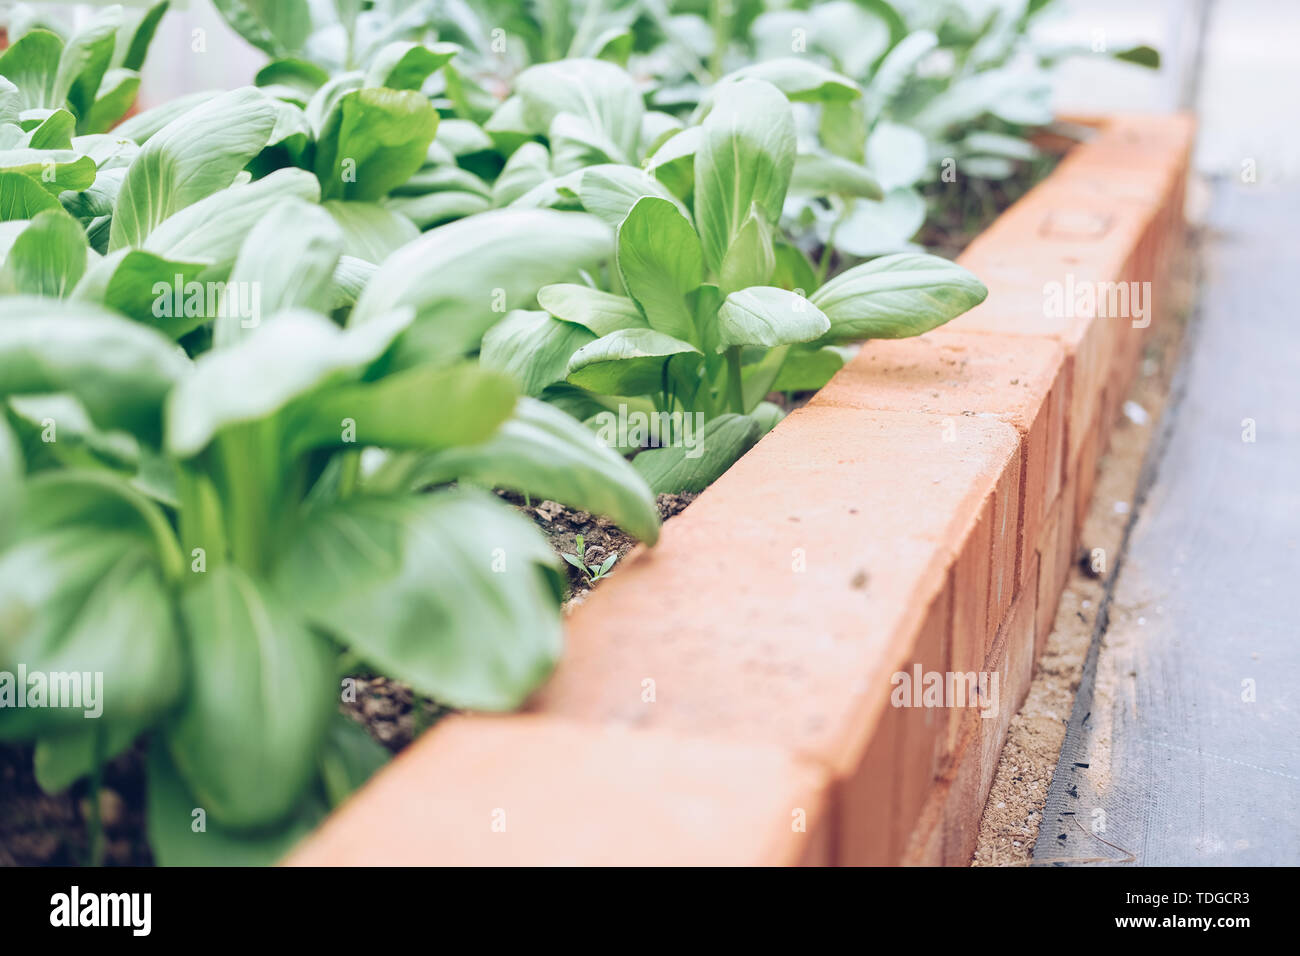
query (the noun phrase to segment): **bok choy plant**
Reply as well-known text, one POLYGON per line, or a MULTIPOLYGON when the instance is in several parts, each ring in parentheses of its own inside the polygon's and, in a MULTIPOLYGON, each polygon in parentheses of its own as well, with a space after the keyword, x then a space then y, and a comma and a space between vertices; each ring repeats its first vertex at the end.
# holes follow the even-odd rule
POLYGON ((277 154, 281 163, 316 168, 326 200, 346 199, 379 202, 423 229, 492 208, 489 182, 501 168, 491 138, 447 94, 459 90, 459 75, 450 63, 462 50, 454 43, 425 41, 433 15, 433 4, 328 2, 312 4, 299 0, 272 4, 249 0, 222 0, 217 8, 236 31, 272 58, 257 74, 254 83, 281 104, 281 126, 292 131, 277 154))
MULTIPOLYGON (((558 409, 518 396, 508 377, 461 357, 453 341, 474 341, 474 329, 456 329, 455 299, 405 293, 414 303, 388 308, 394 289, 368 287, 345 329, 312 308, 328 298, 343 235, 317 207, 293 198, 271 209, 239 248, 234 275, 260 277, 268 316, 251 329, 236 315, 218 317, 211 349, 192 361, 159 331, 86 300, 51 298, 71 285, 0 299, 0 536, 0 671, 103 676, 102 718, 60 708, 0 709, 0 739, 36 740, 37 779, 58 791, 149 734, 149 840, 162 863, 272 861, 370 773, 383 754, 337 712, 343 651, 451 706, 490 710, 516 707, 549 671, 559 653, 561 580, 554 553, 529 522, 475 485, 502 484, 604 514, 651 543, 659 521, 647 486, 627 463, 558 409), (326 235, 286 236, 285 222, 310 222, 326 235), (415 335, 432 324, 443 336, 415 335)), ((550 241, 552 256, 604 254, 604 226, 569 228, 567 213, 499 213, 498 229, 550 241), (554 236, 576 237, 557 252, 554 236)), ((23 230, 28 242, 9 251, 71 273, 90 252, 83 232, 63 213, 49 212, 23 230)), ((527 265, 516 257, 503 288, 518 290, 527 265)))
MULTIPOLYGON (((744 453, 781 414, 763 399, 771 390, 820 388, 844 360, 834 346, 866 338, 914 336, 941 324, 981 302, 988 292, 972 274, 946 260, 920 254, 888 257, 854 268, 822 285, 803 253, 779 240, 777 225, 795 167, 795 123, 788 99, 765 79, 740 78, 717 87, 693 154, 691 209, 661 185, 647 190, 597 189, 584 176, 581 197, 590 211, 619 216, 615 260, 606 289, 574 283, 546 286, 537 295, 542 311, 516 310, 485 334, 482 363, 512 373, 528 393, 553 400, 597 426, 618 408, 662 421, 660 447, 641 452, 633 462, 657 492, 701 490, 744 453), (704 422, 697 436, 686 433, 692 422, 704 422)), ((607 442, 626 451, 635 449, 607 434, 607 442)))
MULTIPOLYGON (((39 125, 46 125, 46 135, 90 134, 107 132, 133 106, 140 83, 140 72, 158 24, 170 4, 165 0, 146 8, 128 10, 117 3, 98 12, 84 27, 77 31, 27 4, 19 4, 8 24, 9 47, 0 56, 0 74, 18 89, 16 97, 0 88, 0 121, 19 123, 26 132, 39 125)), ((0 148, 7 150, 14 148, 12 140, 0 148)))

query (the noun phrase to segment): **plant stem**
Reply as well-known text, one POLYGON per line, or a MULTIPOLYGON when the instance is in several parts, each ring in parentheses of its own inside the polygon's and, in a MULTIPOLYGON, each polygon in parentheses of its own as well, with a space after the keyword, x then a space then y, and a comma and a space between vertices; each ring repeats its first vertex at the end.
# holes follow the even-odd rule
POLYGON ((97 727, 94 732, 93 757, 93 768, 89 793, 89 818, 87 822, 88 837, 87 858, 87 865, 97 867, 102 865, 104 853, 100 799, 105 759, 106 740, 103 728, 97 727))
POLYGON ((360 474, 360 452, 346 452, 341 456, 339 490, 339 499, 348 499, 356 488, 360 474))
POLYGON ((743 382, 741 368, 741 346, 731 346, 726 351, 726 356, 728 371, 728 397, 732 410, 738 414, 744 414, 743 382))
MULTIPOLYGON (((817 271, 817 282, 818 288, 825 282, 829 269, 834 247, 834 240, 840 226, 846 217, 847 212, 842 212, 832 225, 823 248, 817 271)), ((816 290, 808 290, 809 295, 816 290)))
POLYGON ((725 64, 725 54, 729 39, 731 8, 731 0, 710 0, 710 20, 713 30, 713 47, 710 57, 710 73, 715 81, 722 76, 725 64))

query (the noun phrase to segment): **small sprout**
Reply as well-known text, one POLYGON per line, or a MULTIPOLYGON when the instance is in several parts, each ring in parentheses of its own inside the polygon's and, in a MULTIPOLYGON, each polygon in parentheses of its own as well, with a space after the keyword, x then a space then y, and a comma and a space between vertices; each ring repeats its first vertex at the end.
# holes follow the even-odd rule
POLYGON ((610 553, 601 563, 588 563, 584 536, 580 534, 575 537, 576 553, 562 553, 563 559, 571 565, 579 569, 587 579, 589 586, 609 576, 619 556, 617 552, 610 553))

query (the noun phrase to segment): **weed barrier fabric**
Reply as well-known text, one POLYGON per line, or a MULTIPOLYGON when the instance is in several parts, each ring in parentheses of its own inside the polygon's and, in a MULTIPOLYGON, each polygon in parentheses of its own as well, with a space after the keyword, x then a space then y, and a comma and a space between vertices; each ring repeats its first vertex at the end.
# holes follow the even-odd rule
POLYGON ((1300 220, 1300 186, 1271 187, 1227 183, 1217 187, 1198 324, 1182 376, 1185 393, 1174 414, 1117 574, 1104 637, 1094 645, 1052 783, 1034 853, 1035 864, 1151 866, 1300 865, 1300 664, 1295 587, 1300 547, 1295 535, 1300 467, 1300 332, 1294 306, 1295 221, 1300 220))

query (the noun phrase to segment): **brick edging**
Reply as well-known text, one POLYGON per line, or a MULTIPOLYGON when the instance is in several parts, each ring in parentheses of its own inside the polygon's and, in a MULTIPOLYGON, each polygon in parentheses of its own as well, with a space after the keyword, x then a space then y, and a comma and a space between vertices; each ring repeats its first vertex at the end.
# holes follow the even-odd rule
POLYGON ((291 864, 705 863, 742 864, 967 863, 1010 717, 1025 695, 1065 582, 1101 449, 1137 366, 1145 333, 1128 318, 1048 315, 1044 290, 1048 282, 1150 281, 1158 321, 1173 238, 1180 229, 1193 122, 1189 116, 1107 117, 1099 132, 979 236, 959 260, 989 284, 990 298, 976 310, 919 339, 871 342, 807 407, 793 413, 665 529, 659 546, 633 553, 571 618, 565 660, 523 716, 453 718, 415 742, 290 855, 291 864), (893 707, 891 674, 989 671, 1000 678, 997 717, 983 720, 973 708, 893 707))

